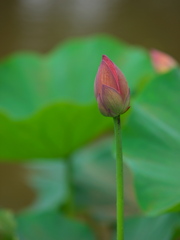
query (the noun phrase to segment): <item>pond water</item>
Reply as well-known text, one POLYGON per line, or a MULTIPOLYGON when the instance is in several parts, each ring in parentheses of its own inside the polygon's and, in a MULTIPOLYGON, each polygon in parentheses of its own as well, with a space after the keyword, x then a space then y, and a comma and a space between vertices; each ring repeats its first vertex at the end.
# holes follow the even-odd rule
POLYGON ((142 45, 148 48, 157 48, 173 55, 176 59, 180 60, 180 43, 179 45, 180 35, 179 27, 180 21, 180 1, 176 0, 153 0, 149 1, 139 0, 7 0, 5 1, 1 0, 0 3, 0 56, 1 59, 15 51, 20 50, 33 50, 41 52, 46 52, 54 47, 60 42, 68 38, 75 36, 84 36, 96 33, 109 33, 130 43, 135 44, 142 45))

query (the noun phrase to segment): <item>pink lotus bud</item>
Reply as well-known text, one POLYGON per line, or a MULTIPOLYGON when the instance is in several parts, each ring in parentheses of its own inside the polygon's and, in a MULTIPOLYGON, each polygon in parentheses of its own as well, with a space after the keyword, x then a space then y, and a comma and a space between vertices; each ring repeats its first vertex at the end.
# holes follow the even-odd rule
POLYGON ((167 54, 157 50, 152 50, 150 53, 152 60, 152 62, 156 71, 159 73, 164 73, 169 71, 177 66, 177 62, 172 57, 167 54))
POLYGON ((106 56, 104 54, 102 57, 102 61, 99 67, 98 72, 96 76, 95 83, 95 94, 100 112, 105 116, 110 117, 115 117, 126 112, 129 108, 130 102, 130 91, 126 80, 124 76, 117 66, 106 56))

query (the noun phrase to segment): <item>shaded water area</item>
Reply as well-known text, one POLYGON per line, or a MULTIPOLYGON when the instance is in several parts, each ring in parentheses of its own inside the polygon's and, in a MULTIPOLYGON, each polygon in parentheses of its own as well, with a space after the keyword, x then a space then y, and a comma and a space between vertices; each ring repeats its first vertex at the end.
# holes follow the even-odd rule
POLYGON ((0 0, 0 57, 1 59, 15 51, 22 50, 32 50, 40 52, 47 52, 59 43, 68 38, 76 36, 84 36, 96 33, 106 33, 111 34, 130 43, 144 46, 148 48, 156 48, 165 51, 173 56, 180 61, 180 46, 179 42, 180 36, 179 26, 180 22, 180 0, 153 0, 149 1, 139 0, 5 0, 0 0))

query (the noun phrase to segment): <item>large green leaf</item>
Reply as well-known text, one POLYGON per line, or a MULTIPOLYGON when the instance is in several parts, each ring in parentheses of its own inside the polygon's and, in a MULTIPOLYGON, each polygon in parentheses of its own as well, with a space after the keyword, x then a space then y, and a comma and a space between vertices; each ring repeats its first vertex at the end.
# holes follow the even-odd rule
MULTIPOLYGON (((88 208, 88 210, 93 217, 102 221, 114 222, 116 219, 116 169, 115 151, 113 151, 113 144, 112 137, 108 138, 101 141, 96 142, 89 146, 76 152, 72 157, 73 161, 74 171, 74 181, 76 188, 76 203, 78 207, 82 208, 88 208)), ((129 170, 125 164, 124 167, 124 209, 125 215, 131 215, 139 212, 135 198, 134 193, 132 182, 132 177, 129 170)))
POLYGON ((7 210, 5 210, 1 209, 0 212, 0 239, 3 240, 18 240, 17 236, 16 235, 16 224, 15 219, 11 211, 7 210))
POLYGON ((173 235, 173 238, 170 240, 178 240, 180 236, 180 224, 176 229, 173 235))
POLYGON ((124 71, 130 85, 132 93, 137 93, 140 87, 150 79, 154 73, 150 61, 149 54, 145 51, 139 48, 132 47, 120 42, 113 38, 102 36, 82 39, 78 39, 65 43, 54 51, 45 56, 29 53, 18 54, 7 59, 0 63, 0 158, 9 159, 18 159, 44 157, 63 157, 69 155, 72 151, 112 128, 110 119, 102 117, 97 109, 93 91, 94 80, 101 58, 101 54, 106 54, 124 71))
POLYGON ((1 142, 0 149, 0 157, 7 159, 19 159, 48 157, 49 158, 66 157, 77 148, 90 141, 101 134, 111 128, 111 119, 107 119, 103 120, 103 118, 99 112, 96 105, 82 106, 71 104, 63 104, 60 103, 49 106, 31 117, 27 119, 18 121, 13 119, 8 118, 4 115, 1 115, 0 120, 0 138, 1 142), (91 131, 87 131, 87 129, 91 129, 91 131))
POLYGON ((180 95, 179 91, 180 87, 180 73, 178 68, 166 74, 158 77, 159 78, 154 79, 132 104, 132 112, 123 133, 124 153, 126 162, 128 163, 134 173, 135 184, 140 205, 145 212, 149 214, 158 214, 174 208, 179 209, 180 199, 180 176, 179 172, 180 166, 180 126, 179 122, 180 116, 180 109, 179 105, 180 99, 180 95))
POLYGON ((81 208, 85 208, 96 218, 103 220, 113 221, 115 220, 116 194, 116 186, 115 177, 116 173, 115 168, 115 158, 113 158, 112 149, 112 139, 107 139, 104 141, 97 142, 92 145, 80 150, 74 154, 72 158, 73 162, 74 170, 74 180, 76 189, 75 193, 77 206, 81 208))
MULTIPOLYGON (((180 216, 177 214, 168 214, 160 216, 148 218, 148 217, 138 217, 130 219, 125 220, 125 230, 124 228, 125 234, 125 240, 153 240, 162 240, 160 239, 167 240, 172 240, 175 232, 180 226, 180 216)), ((180 235, 176 236, 180 237, 180 235)))
POLYGON ((36 194, 34 201, 29 207, 24 210, 27 212, 41 212, 46 210, 50 210, 57 209, 66 201, 67 201, 69 190, 68 188, 66 163, 62 161, 51 159, 46 160, 44 159, 38 159, 38 161, 29 163, 24 165, 28 173, 26 177, 27 184, 33 189, 36 194))
POLYGON ((91 229, 85 224, 81 222, 69 219, 55 212, 42 212, 44 213, 34 214, 22 214, 18 216, 17 217, 17 228, 19 239, 22 240, 26 239, 27 240, 40 240, 38 239, 45 240, 84 240, 84 239, 89 240, 95 240, 95 237, 91 229))
MULTIPOLYGON (((179 69, 176 69, 166 74, 160 76, 150 83, 134 101, 131 108, 131 113, 123 131, 123 141, 124 159, 131 169, 133 173, 134 177, 137 198, 142 209, 148 214, 153 215, 162 213, 168 211, 172 211, 179 210, 180 206, 180 193, 178 190, 180 187, 180 177, 179 173, 180 165, 180 126, 179 122, 180 116, 180 109, 178 103, 180 99, 179 91, 180 87, 180 78, 179 69)), ((105 203, 104 198, 111 203, 115 200, 113 189, 115 187, 114 178, 114 161, 112 158, 110 147, 106 144, 103 148, 99 145, 88 152, 87 150, 76 156, 76 163, 78 163, 76 170, 79 183, 84 189, 85 197, 86 195, 88 200, 84 199, 86 205, 89 201, 92 205, 94 197, 98 198, 89 191, 93 188, 101 192, 102 198, 100 196, 98 201, 105 203)))

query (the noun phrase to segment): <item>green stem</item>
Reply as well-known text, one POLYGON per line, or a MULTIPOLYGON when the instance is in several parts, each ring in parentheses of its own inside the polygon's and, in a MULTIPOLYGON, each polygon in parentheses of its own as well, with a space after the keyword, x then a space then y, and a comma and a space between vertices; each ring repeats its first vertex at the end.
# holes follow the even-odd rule
POLYGON ((118 116, 114 118, 114 128, 115 132, 116 150, 116 176, 117 200, 116 206, 117 210, 117 240, 122 240, 124 239, 123 224, 124 214, 123 209, 124 205, 123 196, 123 165, 122 148, 121 135, 121 131, 120 116, 118 116))

